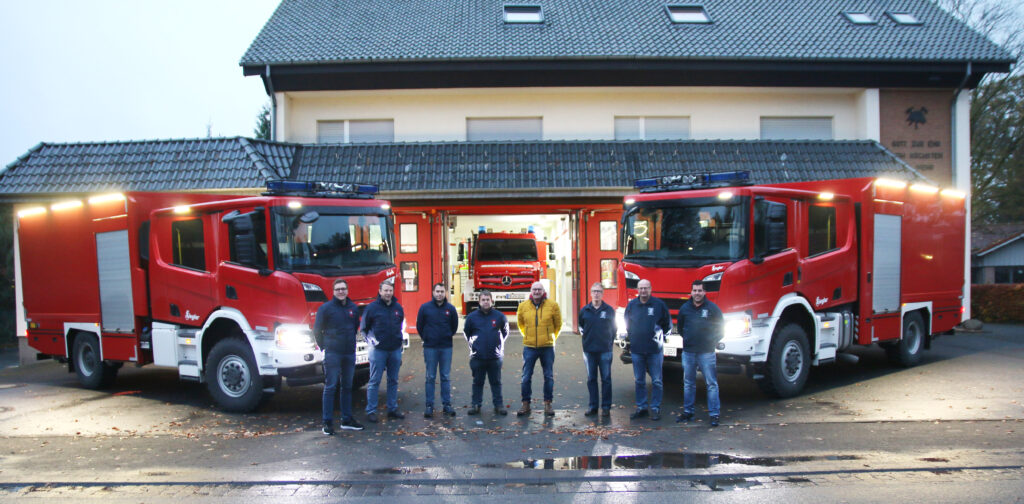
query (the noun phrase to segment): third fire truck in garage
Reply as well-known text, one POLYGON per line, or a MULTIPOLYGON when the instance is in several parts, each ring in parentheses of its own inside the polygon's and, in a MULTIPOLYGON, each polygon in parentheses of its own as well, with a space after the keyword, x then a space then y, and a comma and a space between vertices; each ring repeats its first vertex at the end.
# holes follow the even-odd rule
MULTIPOLYGON (((749 172, 664 177, 636 181, 640 192, 625 199, 621 247, 624 255, 618 278, 632 299, 639 279, 651 280, 654 295, 666 301, 674 315, 687 298, 692 280, 702 279, 709 297, 726 315, 725 335, 717 350, 719 365, 746 370, 766 392, 783 397, 794 396, 804 387, 810 367, 843 358, 853 346, 880 344, 894 362, 906 366, 916 365, 934 336, 951 331, 961 321, 963 310, 965 214, 963 193, 888 179, 863 178, 749 186, 749 172)), ((664 343, 666 362, 679 362, 683 339, 674 333, 664 343)))
POLYGON ((469 244, 470 274, 463 292, 464 306, 464 313, 469 313, 478 306, 478 292, 484 289, 491 290, 496 309, 504 311, 515 311, 520 303, 528 298, 531 284, 545 277, 544 264, 546 244, 537 240, 531 228, 527 233, 495 232, 486 232, 481 228, 480 232, 472 236, 469 244))

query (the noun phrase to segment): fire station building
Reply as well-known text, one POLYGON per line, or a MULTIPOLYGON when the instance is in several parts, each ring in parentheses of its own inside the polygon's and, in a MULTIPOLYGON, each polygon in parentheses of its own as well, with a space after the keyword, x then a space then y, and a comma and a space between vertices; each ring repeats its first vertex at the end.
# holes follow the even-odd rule
POLYGON ((393 205, 402 302, 413 307, 429 299, 432 283, 450 285, 456 306, 466 281, 465 243, 480 230, 521 232, 530 228, 547 246, 546 279, 568 322, 586 299, 589 284, 603 282, 608 303, 623 305, 614 273, 621 258, 617 237, 623 199, 637 177, 749 169, 756 184, 871 176, 918 180, 970 192, 969 93, 987 73, 1007 72, 1013 60, 1008 53, 926 0, 799 0, 784 2, 721 0, 676 3, 648 0, 541 0, 537 1, 449 0, 284 0, 239 62, 245 75, 261 79, 273 105, 271 142, 244 138, 39 145, 11 164, 0 177, 0 192, 8 201, 21 202, 112 190, 258 192, 267 179, 331 180, 375 184, 393 205))

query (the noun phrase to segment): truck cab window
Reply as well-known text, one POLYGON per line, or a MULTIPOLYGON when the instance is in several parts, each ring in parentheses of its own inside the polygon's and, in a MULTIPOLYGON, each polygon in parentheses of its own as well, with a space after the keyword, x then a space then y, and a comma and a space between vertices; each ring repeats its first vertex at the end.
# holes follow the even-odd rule
POLYGON ((203 224, 201 219, 190 219, 171 222, 172 264, 206 272, 203 224))
POLYGON ((811 256, 823 253, 837 248, 836 207, 817 205, 811 205, 808 210, 808 250, 807 255, 811 256))

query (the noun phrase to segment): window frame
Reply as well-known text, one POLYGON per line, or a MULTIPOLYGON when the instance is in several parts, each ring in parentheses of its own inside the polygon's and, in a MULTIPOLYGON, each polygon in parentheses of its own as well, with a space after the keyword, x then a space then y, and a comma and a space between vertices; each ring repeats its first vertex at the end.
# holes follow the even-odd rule
POLYGON ((394 130, 394 118, 378 118, 376 119, 325 119, 316 121, 316 144, 358 144, 381 143, 387 143, 394 142, 395 135, 394 130), (369 123, 376 122, 389 123, 391 128, 390 140, 352 141, 352 123, 369 123), (342 138, 341 142, 327 141, 322 140, 321 128, 326 124, 342 124, 342 138))
POLYGON ((670 21, 674 25, 691 25, 695 24, 700 25, 712 24, 713 20, 706 8, 703 4, 698 4, 690 3, 688 4, 665 4, 665 11, 670 21), (699 13, 704 19, 698 19, 678 17, 682 15, 693 15, 699 13), (685 13, 672 12, 675 10, 685 10, 690 11, 685 13))
POLYGON ((835 251, 839 249, 838 216, 838 208, 835 204, 813 203, 807 207, 806 235, 807 243, 806 257, 810 258, 820 256, 835 251), (827 209, 831 215, 826 217, 831 226, 825 230, 826 246, 832 245, 829 248, 816 251, 812 250, 813 241, 816 232, 821 232, 814 227, 814 215, 811 213, 818 209, 827 209))

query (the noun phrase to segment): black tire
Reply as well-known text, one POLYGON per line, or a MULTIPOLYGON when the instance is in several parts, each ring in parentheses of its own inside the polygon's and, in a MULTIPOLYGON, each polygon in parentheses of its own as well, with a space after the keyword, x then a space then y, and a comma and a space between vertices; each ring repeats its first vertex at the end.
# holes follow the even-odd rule
POLYGON ((767 360, 763 367, 764 377, 758 380, 759 385, 765 393, 782 398, 793 397, 801 392, 806 383, 811 364, 811 357, 807 335, 802 327, 794 323, 788 323, 776 332, 772 340, 767 360))
POLYGON ((911 312, 904 316, 902 337, 898 342, 886 347, 886 351, 890 361, 897 365, 905 367, 911 367, 920 363, 925 342, 926 331, 922 316, 917 312, 911 312))
POLYGON ((239 338, 227 338, 218 342, 211 351, 206 361, 205 374, 208 391, 221 409, 230 412, 251 412, 263 401, 263 379, 260 375, 252 351, 247 342, 239 338))
POLYGON ((78 380, 83 387, 90 389, 100 389, 110 387, 115 380, 120 366, 108 364, 102 361, 99 343, 95 335, 87 333, 79 333, 74 340, 72 354, 73 364, 78 380))
POLYGON ((358 370, 354 373, 352 386, 354 390, 360 389, 369 383, 369 373, 368 368, 364 373, 358 370))

